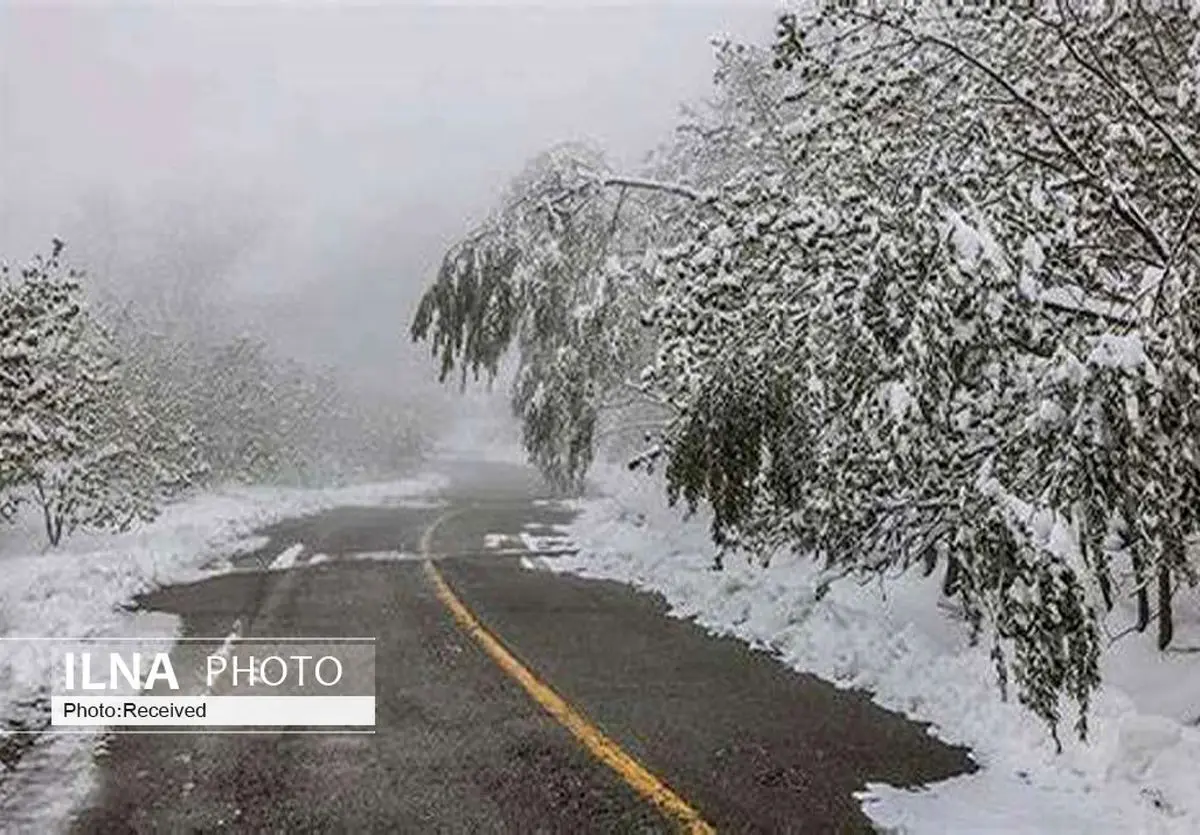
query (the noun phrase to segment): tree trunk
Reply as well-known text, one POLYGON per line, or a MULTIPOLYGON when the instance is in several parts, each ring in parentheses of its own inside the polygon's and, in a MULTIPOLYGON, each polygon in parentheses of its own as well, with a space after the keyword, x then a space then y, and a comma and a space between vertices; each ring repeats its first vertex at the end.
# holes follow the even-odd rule
POLYGON ((50 507, 49 503, 43 501, 42 506, 45 529, 50 546, 57 546, 59 542, 58 532, 55 525, 52 511, 50 507))
POLYGON ((1160 566, 1158 570, 1158 633, 1157 644, 1160 651, 1166 649, 1172 641, 1173 635, 1173 621, 1171 601, 1172 594, 1170 569, 1166 566, 1160 566))
POLYGON ((1137 617, 1136 628, 1139 633, 1144 632, 1149 625, 1150 617, 1150 608, 1146 574, 1144 564, 1140 557, 1135 556, 1132 558, 1136 587, 1137 617))
POLYGON ((1108 556, 1101 549, 1096 561, 1096 572, 1098 579, 1098 583, 1102 596, 1106 611, 1111 612, 1114 606, 1113 589, 1108 556))
POLYGON ((945 596, 952 596, 958 591, 960 567, 957 559, 951 556, 947 558, 947 564, 942 586, 942 591, 945 596))
POLYGON ((1102 571, 1099 577, 1099 585, 1106 611, 1111 612, 1114 605, 1112 582, 1106 571, 1102 571))
POLYGON ((937 551, 930 547, 924 557, 923 576, 927 577, 931 575, 935 569, 937 564, 937 551))

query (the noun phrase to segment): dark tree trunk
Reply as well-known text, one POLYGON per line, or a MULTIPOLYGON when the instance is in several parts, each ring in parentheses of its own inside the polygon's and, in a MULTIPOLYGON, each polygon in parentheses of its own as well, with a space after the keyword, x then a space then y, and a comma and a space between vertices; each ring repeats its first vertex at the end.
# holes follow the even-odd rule
POLYGON ((1171 576, 1169 566, 1160 566, 1158 570, 1158 630, 1157 643, 1159 650, 1165 650, 1171 642, 1173 637, 1173 628, 1171 576))
POLYGON ((1112 582, 1106 571, 1099 575, 1099 585, 1106 611, 1112 611, 1114 604, 1112 582))
POLYGON ((931 575, 935 569, 937 564, 937 553, 933 548, 929 548, 924 556, 923 565, 923 576, 927 577, 931 575))
POLYGON ((958 561, 953 557, 948 557, 945 574, 943 579, 942 588, 944 596, 952 596, 958 591, 960 567, 958 561))
POLYGON ((59 544, 61 537, 61 523, 56 520, 49 504, 43 503, 42 507, 46 532, 48 539, 50 545, 55 547, 59 544))
POLYGON ((1114 605, 1113 590, 1108 556, 1100 549, 1096 562, 1098 581, 1106 611, 1111 611, 1114 605))
POLYGON ((1140 557, 1133 556, 1133 565, 1136 587, 1137 620, 1136 625, 1137 632, 1143 632, 1147 629, 1150 619, 1150 608, 1146 574, 1144 564, 1140 557))

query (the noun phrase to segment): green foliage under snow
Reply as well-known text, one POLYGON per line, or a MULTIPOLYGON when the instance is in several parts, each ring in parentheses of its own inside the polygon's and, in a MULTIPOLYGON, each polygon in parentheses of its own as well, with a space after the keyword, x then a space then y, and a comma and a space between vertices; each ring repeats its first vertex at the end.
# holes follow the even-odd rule
POLYGON ((1142 630, 1155 618, 1160 648, 1172 641, 1172 598, 1197 581, 1194 551, 1200 520, 1200 18, 1188 3, 1124 7, 1041 2, 972 8, 956 4, 814 4, 781 16, 773 45, 718 44, 714 100, 689 111, 677 134, 636 177, 617 175, 594 153, 567 145, 538 158, 491 218, 450 250, 413 323, 413 338, 429 340, 443 372, 495 376, 506 353, 515 348, 514 405, 531 459, 562 486, 579 484, 619 402, 647 443, 633 463, 664 467, 671 498, 712 507, 716 543, 767 557, 782 547, 810 553, 838 577, 946 567, 943 588, 960 601, 976 638, 991 641, 999 680, 1058 732, 1064 696, 1075 702, 1082 736, 1104 646, 1102 619, 1119 594, 1137 598, 1142 630))

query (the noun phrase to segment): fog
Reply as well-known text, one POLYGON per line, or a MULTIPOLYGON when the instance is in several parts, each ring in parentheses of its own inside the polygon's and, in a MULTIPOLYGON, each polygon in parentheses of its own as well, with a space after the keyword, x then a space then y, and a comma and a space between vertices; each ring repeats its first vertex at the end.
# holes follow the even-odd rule
POLYGON ((527 158, 549 144, 566 139, 593 140, 625 164, 634 162, 670 131, 681 102, 705 96, 710 84, 712 34, 763 39, 773 25, 770 4, 725 6, 645 4, 635 7, 408 6, 387 8, 281 5, 250 8, 30 7, 0 9, 0 259, 21 261, 61 234, 74 261, 107 286, 125 289, 182 284, 194 300, 216 300, 217 308, 197 303, 178 309, 234 311, 238 326, 263 335, 283 354, 386 386, 412 385, 431 376, 421 352, 406 344, 410 307, 449 242, 488 209, 493 198, 527 158))

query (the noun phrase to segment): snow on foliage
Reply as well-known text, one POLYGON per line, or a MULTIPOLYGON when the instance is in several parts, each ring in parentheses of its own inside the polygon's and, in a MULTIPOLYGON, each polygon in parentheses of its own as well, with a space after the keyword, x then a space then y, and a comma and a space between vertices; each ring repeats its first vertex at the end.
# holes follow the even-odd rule
POLYGON ((1065 697, 1077 705, 1076 731, 1085 736, 1090 699, 1099 682, 1103 616, 1123 594, 1137 599, 1139 631, 1155 619, 1160 648, 1173 640, 1172 600, 1198 578, 1189 545, 1200 532, 1200 165, 1193 92, 1200 55, 1200 20, 1183 7, 1042 3, 1010 5, 816 3, 782 15, 772 47, 718 43, 715 100, 688 112, 676 138, 636 178, 615 175, 593 154, 561 147, 534 163, 494 217, 450 251, 413 324, 414 338, 430 338, 444 370, 496 370, 509 347, 519 352, 514 401, 531 459, 562 483, 575 482, 591 460, 601 408, 615 391, 630 390, 658 408, 638 465, 664 467, 669 497, 712 510, 712 534, 720 545, 768 556, 782 548, 814 556, 836 575, 880 575, 944 566, 943 590, 960 601, 975 640, 987 641, 1000 684, 1047 722, 1057 742, 1065 697))
POLYGON ((47 538, 54 545, 76 528, 123 529, 135 519, 150 519, 163 489, 186 480, 186 474, 173 469, 165 458, 155 458, 154 420, 148 404, 135 404, 124 398, 109 337, 88 311, 83 298, 82 273, 68 268, 62 260, 63 243, 56 241, 49 256, 40 256, 14 276, 6 267, 0 286, 0 355, 4 370, 0 380, 0 486, 9 507, 32 500, 42 511, 47 538))
POLYGON ((54 546, 78 528, 117 530, 154 516, 163 503, 199 486, 236 482, 306 484, 387 476, 410 463, 417 445, 417 415, 400 404, 347 391, 333 376, 274 358, 263 341, 252 336, 198 341, 177 323, 190 313, 181 309, 151 317, 147 306, 88 295, 84 273, 65 264, 62 241, 55 240, 51 252, 16 270, 5 267, 0 280, 0 510, 9 516, 24 502, 40 508, 47 538, 54 546))

